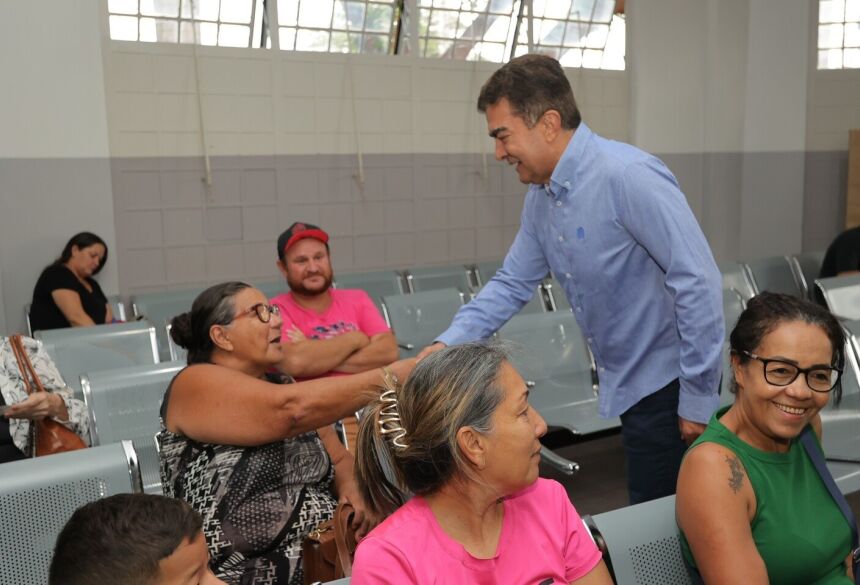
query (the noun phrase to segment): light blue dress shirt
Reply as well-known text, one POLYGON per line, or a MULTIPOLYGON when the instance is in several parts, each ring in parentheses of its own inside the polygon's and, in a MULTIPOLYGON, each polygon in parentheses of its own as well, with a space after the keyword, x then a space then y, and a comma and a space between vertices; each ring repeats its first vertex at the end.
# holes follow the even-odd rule
POLYGON ((717 406, 724 330, 722 307, 721 277, 706 240, 673 175, 660 160, 632 146, 602 138, 581 123, 553 172, 549 185, 531 185, 525 199, 520 228, 499 272, 489 281, 475 299, 460 309, 450 327, 437 339, 449 345, 489 337, 531 299, 538 284, 551 270, 563 287, 597 363, 600 384, 599 411, 603 417, 615 417, 678 377, 680 381, 680 417, 705 424, 717 406))

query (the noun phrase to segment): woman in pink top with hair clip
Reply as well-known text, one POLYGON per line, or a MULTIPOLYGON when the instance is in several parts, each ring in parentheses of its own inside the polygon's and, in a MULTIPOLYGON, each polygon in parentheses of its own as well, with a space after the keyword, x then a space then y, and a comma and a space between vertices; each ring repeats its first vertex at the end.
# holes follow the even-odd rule
POLYGON ((612 585, 612 581, 600 554, 561 485, 553 481, 538 478, 541 436, 548 430, 542 417, 529 405, 527 384, 510 364, 504 347, 495 344, 472 343, 446 348, 422 360, 401 389, 395 382, 366 412, 359 431, 356 476, 365 499, 377 513, 393 514, 361 541, 355 557, 351 585, 453 583, 531 585, 574 583, 581 585, 612 585), (395 486, 384 470, 393 470, 397 478, 395 486), (404 503, 409 491, 416 496, 404 503))

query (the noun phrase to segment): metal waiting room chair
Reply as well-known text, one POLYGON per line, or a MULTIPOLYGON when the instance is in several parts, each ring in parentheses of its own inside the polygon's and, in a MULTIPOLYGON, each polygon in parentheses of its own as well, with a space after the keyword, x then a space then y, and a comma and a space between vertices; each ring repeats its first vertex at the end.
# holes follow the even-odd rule
POLYGON ((584 518, 592 532, 592 536, 603 554, 603 558, 610 570, 616 584, 621 585, 635 584, 640 585, 693 585, 693 580, 683 558, 675 516, 675 495, 584 518))
POLYGON ((788 256, 775 256, 747 261, 743 266, 748 280, 757 294, 766 291, 786 294, 802 298, 806 297, 803 286, 797 279, 788 256))
POLYGON ((139 458, 144 492, 162 494, 157 446, 153 438, 160 429, 160 408, 163 396, 173 377, 184 367, 184 363, 169 362, 147 366, 138 366, 87 373, 81 376, 84 400, 89 411, 91 444, 102 445, 124 440, 133 440, 139 458))
POLYGON ((545 281, 543 285, 548 299, 549 308, 554 311, 565 311, 570 312, 572 309, 565 292, 560 282, 553 276, 549 276, 545 281))
POLYGON ((576 435, 583 435, 619 427, 620 423, 617 418, 606 420, 597 416, 597 392, 592 375, 592 366, 586 341, 572 313, 560 311, 540 314, 516 315, 498 331, 499 338, 513 342, 518 349, 513 356, 513 364, 531 387, 530 402, 545 419, 548 425, 564 428, 576 435))
POLYGON ((473 279, 475 288, 479 288, 488 282, 503 265, 503 259, 478 262, 473 267, 473 279))
POLYGON ((794 255, 790 257, 790 262, 796 278, 800 284, 807 299, 814 300, 815 282, 820 272, 825 253, 824 251, 819 251, 794 255))
POLYGON ((815 280, 815 284, 821 292, 830 311, 839 318, 851 320, 860 320, 860 275, 847 275, 815 280))
POLYGON ((159 362, 155 328, 145 320, 127 323, 40 331, 35 333, 35 338, 42 341, 47 352, 52 358, 66 383, 73 391, 76 398, 82 398, 80 375, 85 372, 91 372, 128 366, 154 364, 159 362))
POLYGON ((407 270, 402 272, 407 284, 407 292, 412 293, 445 288, 457 288, 465 292, 472 291, 472 274, 468 267, 461 265, 456 266, 439 266, 421 267, 407 270))
POLYGON ((724 318, 726 337, 727 337, 736 324, 740 315, 743 311, 745 307, 744 301, 740 294, 734 289, 723 289, 723 306, 724 318))
POLYGON ((0 584, 24 584, 47 583, 48 570, 57 536, 74 511, 84 504, 113 494, 141 492, 140 478, 136 454, 129 441, 64 453, 2 464, 0 468, 0 547, 3 551, 3 561, 0 565, 0 584))
POLYGON ((722 289, 734 289, 740 294, 744 302, 755 296, 756 292, 753 285, 749 280, 747 273, 742 264, 737 262, 732 262, 728 263, 721 263, 718 267, 722 276, 722 289))
POLYGON ((259 281, 251 282, 251 284, 265 295, 267 299, 271 299, 281 294, 289 291, 289 288, 284 278, 276 281, 259 281))
POLYGON ((190 310, 194 300, 205 288, 194 288, 194 289, 167 291, 138 294, 131 297, 132 312, 135 318, 145 317, 156 329, 159 357, 160 362, 170 360, 169 346, 166 334, 165 327, 173 317, 190 310))
MULTIPOLYGON (((114 319, 121 321, 127 321, 127 314, 125 304, 121 297, 118 295, 110 295, 107 298, 112 310, 114 319)), ((31 308, 31 304, 29 303, 24 305, 25 320, 28 336, 33 337, 33 332, 30 316, 31 308)))
POLYGON ((407 286, 399 274, 393 271, 380 271, 374 272, 343 274, 335 275, 334 286, 339 289, 364 289, 382 312, 382 297, 405 294, 408 292, 407 286))
POLYGON ((432 343, 436 337, 447 329, 456 313, 464 302, 464 293, 454 288, 445 288, 406 295, 396 295, 384 296, 382 300, 383 314, 387 323, 394 333, 401 349, 401 358, 414 357, 426 346, 432 343))

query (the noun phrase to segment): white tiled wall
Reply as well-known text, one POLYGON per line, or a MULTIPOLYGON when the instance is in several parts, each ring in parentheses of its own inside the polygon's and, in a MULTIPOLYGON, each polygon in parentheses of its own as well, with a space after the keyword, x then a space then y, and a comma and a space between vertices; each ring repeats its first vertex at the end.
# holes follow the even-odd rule
MULTIPOLYGON (((476 112, 475 101, 481 85, 498 65, 395 57, 352 56, 200 47, 198 60, 204 122, 210 155, 311 154, 355 154, 357 139, 366 153, 454 153, 491 151, 482 117, 476 112)), ((195 61, 190 47, 112 41, 106 49, 106 85, 112 157, 197 156, 202 154, 198 103, 195 91, 195 61)), ((627 76, 625 72, 570 70, 570 78, 586 121, 601 134, 623 140, 628 136, 627 76)))

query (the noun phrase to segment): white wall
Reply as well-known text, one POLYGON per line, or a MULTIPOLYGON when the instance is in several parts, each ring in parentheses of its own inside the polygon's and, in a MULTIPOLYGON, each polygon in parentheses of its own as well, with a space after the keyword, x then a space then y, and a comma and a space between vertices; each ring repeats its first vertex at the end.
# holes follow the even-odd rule
MULTIPOLYGON (((93 230, 110 244, 114 241, 113 204, 108 161, 109 151, 101 48, 102 26, 101 3, 87 0, 46 0, 38 2, 0 2, 0 69, 3 73, 3 89, 0 93, 0 241, 0 283, 2 287, 0 332, 23 329, 22 307, 30 299, 35 281, 42 268, 56 257, 69 237, 80 230, 93 230)), ((106 293, 117 291, 116 259, 114 255, 99 278, 106 293)))
POLYGON ((806 86, 810 0, 787 2, 776 0, 653 0, 628 3, 631 104, 631 136, 634 143, 664 158, 678 177, 719 261, 724 261, 799 252, 802 244, 806 86))

